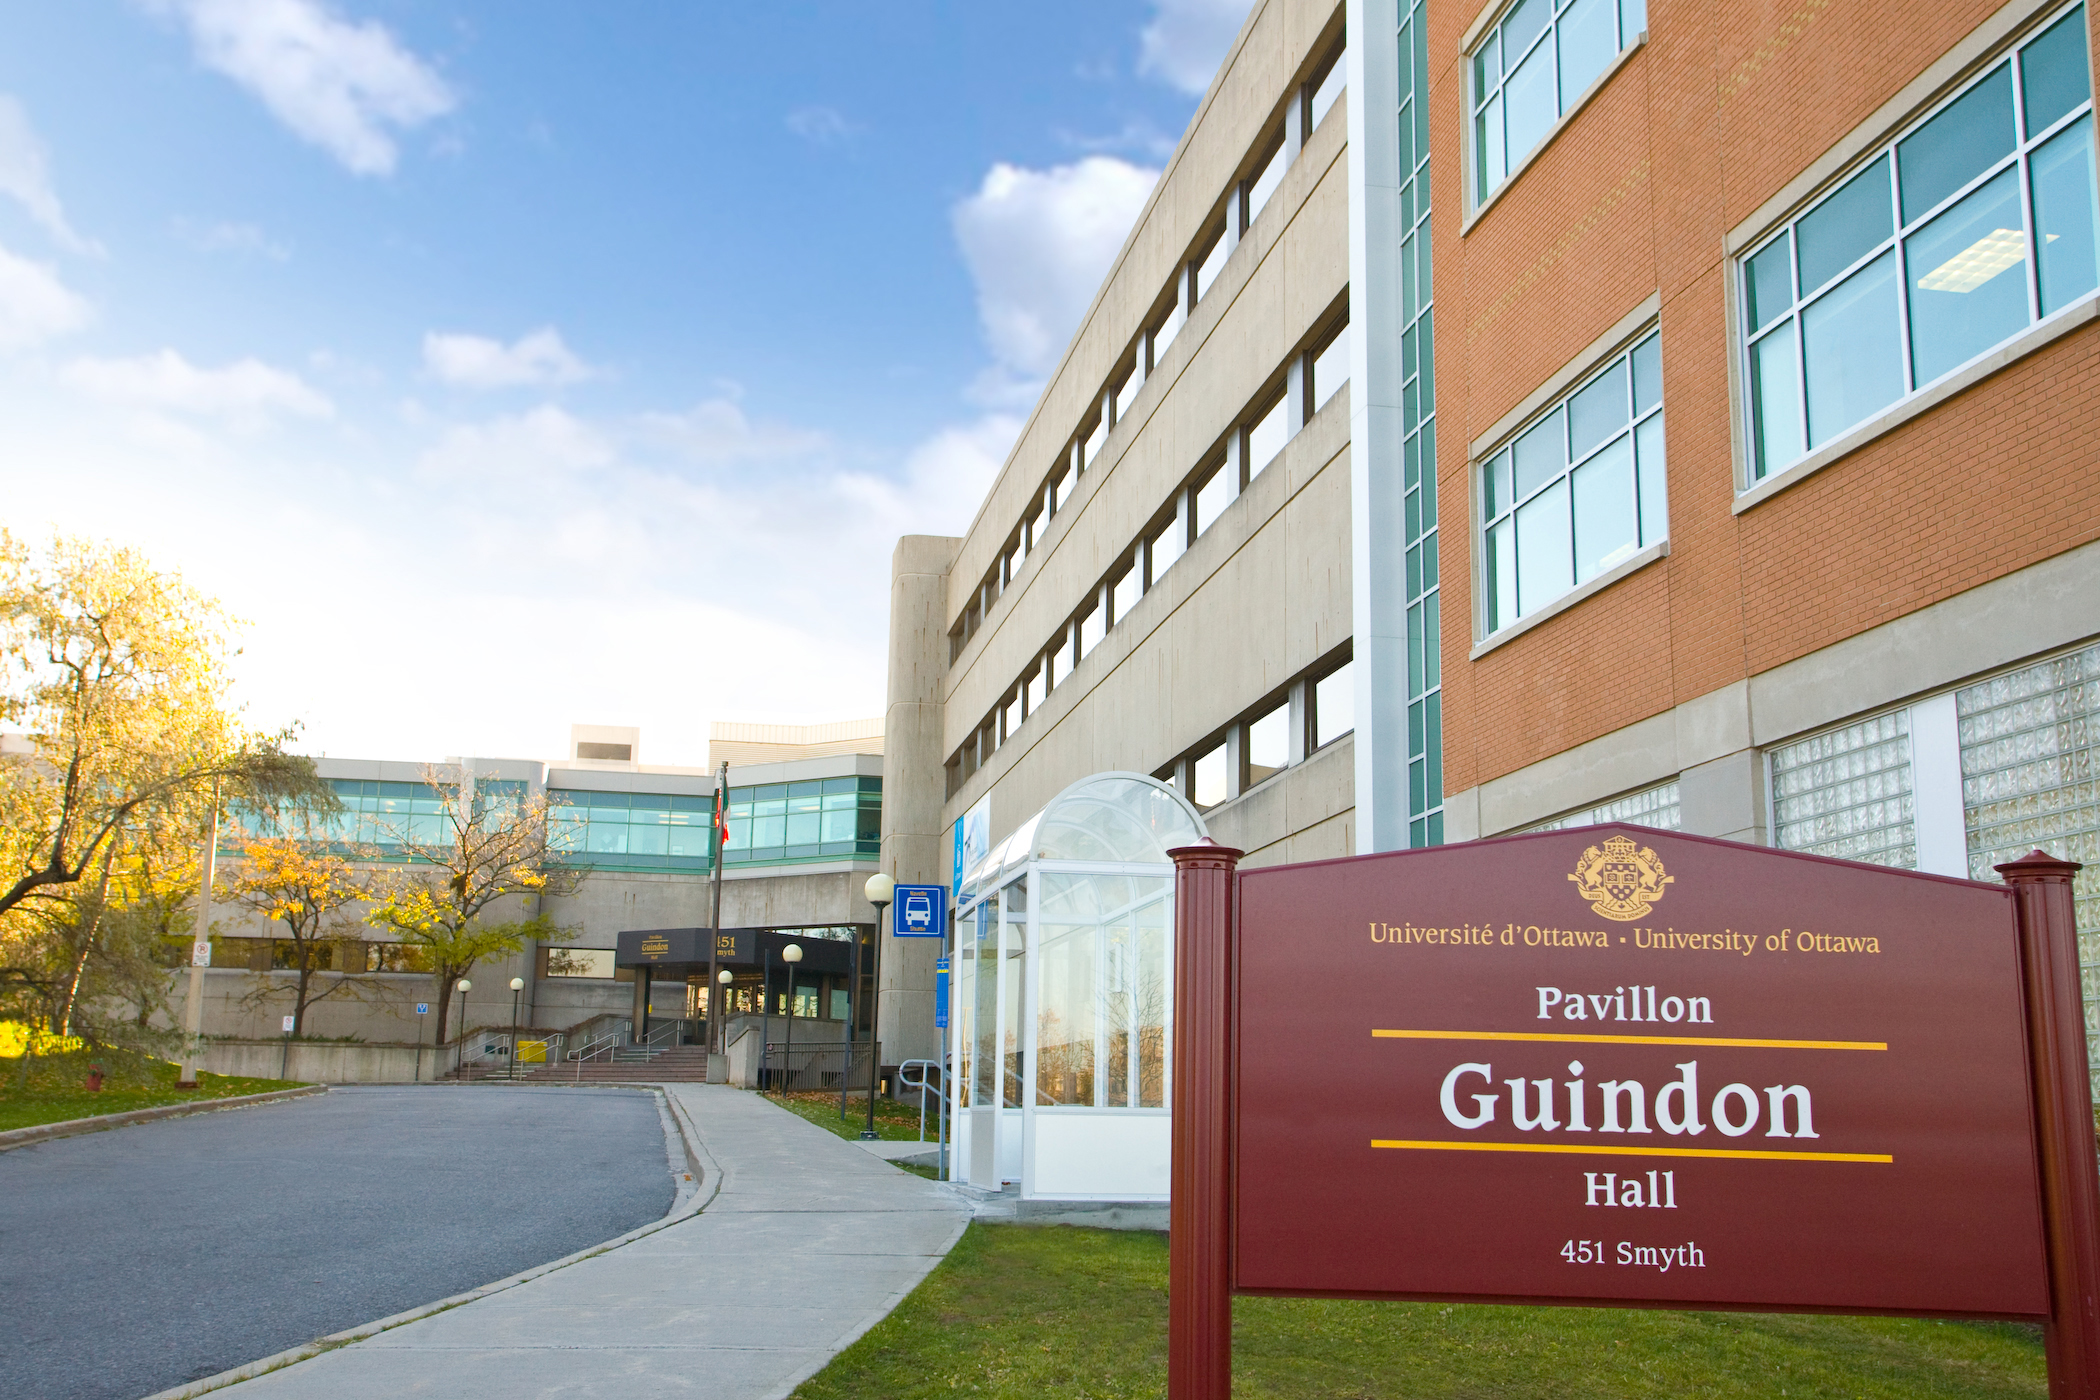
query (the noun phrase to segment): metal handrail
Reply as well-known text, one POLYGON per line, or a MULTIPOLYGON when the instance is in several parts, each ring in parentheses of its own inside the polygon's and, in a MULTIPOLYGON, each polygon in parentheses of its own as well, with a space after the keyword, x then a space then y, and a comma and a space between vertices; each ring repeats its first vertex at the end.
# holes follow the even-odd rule
POLYGON ((927 1080, 928 1072, 939 1071, 941 1075, 940 1094, 945 1095, 948 1089, 946 1067, 939 1061, 927 1058, 905 1060, 898 1066, 898 1083, 901 1088, 916 1088, 920 1090, 920 1116, 918 1141, 923 1143, 926 1114, 926 1092, 934 1087, 927 1080), (916 1080, 909 1076, 913 1066, 921 1066, 919 1076, 916 1080))

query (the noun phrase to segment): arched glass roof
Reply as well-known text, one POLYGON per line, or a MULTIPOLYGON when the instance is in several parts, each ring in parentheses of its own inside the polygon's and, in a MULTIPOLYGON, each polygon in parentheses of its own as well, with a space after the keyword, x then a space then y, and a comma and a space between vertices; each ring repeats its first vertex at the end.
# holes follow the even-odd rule
POLYGON ((967 901, 1035 860, 1170 866, 1169 849, 1202 840, 1207 833, 1199 815, 1176 791, 1143 774, 1113 772, 1089 776, 1065 790, 981 858, 965 879, 962 896, 967 901))

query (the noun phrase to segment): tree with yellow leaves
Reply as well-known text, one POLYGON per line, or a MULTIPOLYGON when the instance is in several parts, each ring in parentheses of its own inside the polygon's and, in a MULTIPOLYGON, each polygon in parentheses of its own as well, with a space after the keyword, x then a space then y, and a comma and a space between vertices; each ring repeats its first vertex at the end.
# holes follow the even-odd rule
POLYGON ((326 805, 334 801, 307 760, 284 752, 289 733, 254 733, 241 724, 229 699, 232 624, 218 604, 132 550, 66 537, 35 550, 0 528, 0 725, 11 731, 0 735, 0 998, 34 1022, 77 1022, 99 949, 124 922, 108 916, 132 886, 133 853, 164 842, 170 832, 198 830, 218 792, 269 806, 296 795, 326 805))
POLYGON ((437 1040, 446 1041, 451 998, 456 985, 482 959, 514 955, 530 941, 562 941, 573 935, 544 917, 542 899, 575 892, 585 873, 558 860, 551 851, 547 797, 521 794, 490 776, 433 766, 424 769, 422 780, 445 799, 437 838, 420 839, 409 829, 388 832, 386 839, 410 864, 385 884, 367 921, 420 950, 437 984, 437 1040), (506 898, 517 901, 508 911, 499 906, 506 898))
MULTIPOLYGON (((373 887, 366 871, 316 841, 285 838, 249 840, 242 849, 242 862, 227 892, 230 901, 273 920, 291 945, 290 970, 294 975, 293 1035, 303 1035, 306 1010, 315 1003, 339 995, 355 996, 360 983, 352 979, 363 972, 364 944, 352 921, 341 917, 341 911, 372 898, 373 887), (317 981, 317 974, 325 970, 342 975, 317 981)), ((276 983, 264 973, 257 1000, 275 993, 276 983)))

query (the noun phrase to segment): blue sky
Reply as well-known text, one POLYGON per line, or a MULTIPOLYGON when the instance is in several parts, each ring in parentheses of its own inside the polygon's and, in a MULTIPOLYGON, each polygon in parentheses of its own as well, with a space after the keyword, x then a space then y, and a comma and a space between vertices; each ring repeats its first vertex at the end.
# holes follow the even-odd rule
POLYGON ((1245 13, 1246 0, 1064 0, 1060 5, 553 3, 544 0, 0 0, 0 519, 22 534, 64 530, 133 542, 219 596, 248 622, 240 692, 256 724, 301 722, 310 748, 344 756, 557 755, 571 721, 642 724, 646 760, 699 764, 709 719, 804 722, 881 712, 888 556, 897 533, 960 531, 1245 13))

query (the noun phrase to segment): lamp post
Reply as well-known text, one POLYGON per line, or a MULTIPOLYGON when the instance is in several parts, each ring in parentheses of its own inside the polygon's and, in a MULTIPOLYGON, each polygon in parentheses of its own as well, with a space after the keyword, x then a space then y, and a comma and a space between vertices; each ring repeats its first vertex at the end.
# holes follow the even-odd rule
MULTIPOLYGON (((734 973, 725 967, 716 974, 716 987, 710 998, 709 1011, 709 1041, 711 1046, 720 1044, 721 1050, 710 1050, 708 1082, 723 1082, 715 1080, 715 1054, 727 1054, 726 1040, 716 1032, 726 1023, 730 991, 734 981, 734 973)), ((725 1059, 722 1072, 725 1082, 727 1073, 725 1059)))
POLYGON ((510 1048, 507 1078, 514 1079, 517 1056, 519 1010, 520 995, 525 984, 522 977, 513 977, 510 981, 510 988, 513 992, 513 1014, 510 1038, 510 1048))
POLYGON ((458 1046, 455 1070, 456 1074, 463 1074, 464 1056, 464 1040, 467 1032, 466 1011, 466 997, 472 986, 471 980, 463 977, 457 982, 456 987, 460 1000, 458 1046))
POLYGON ((800 945, 789 943, 782 951, 782 957, 787 966, 787 1028, 783 1067, 783 1098, 792 1085, 792 1035, 795 1012, 795 973, 803 955, 800 945))
POLYGON ((863 1140, 875 1140, 875 1103, 879 1074, 879 976, 883 913, 893 902, 895 882, 888 874, 879 873, 866 881, 864 895, 876 911, 871 977, 874 993, 870 1019, 870 1074, 866 1124, 861 1136, 863 1140))

